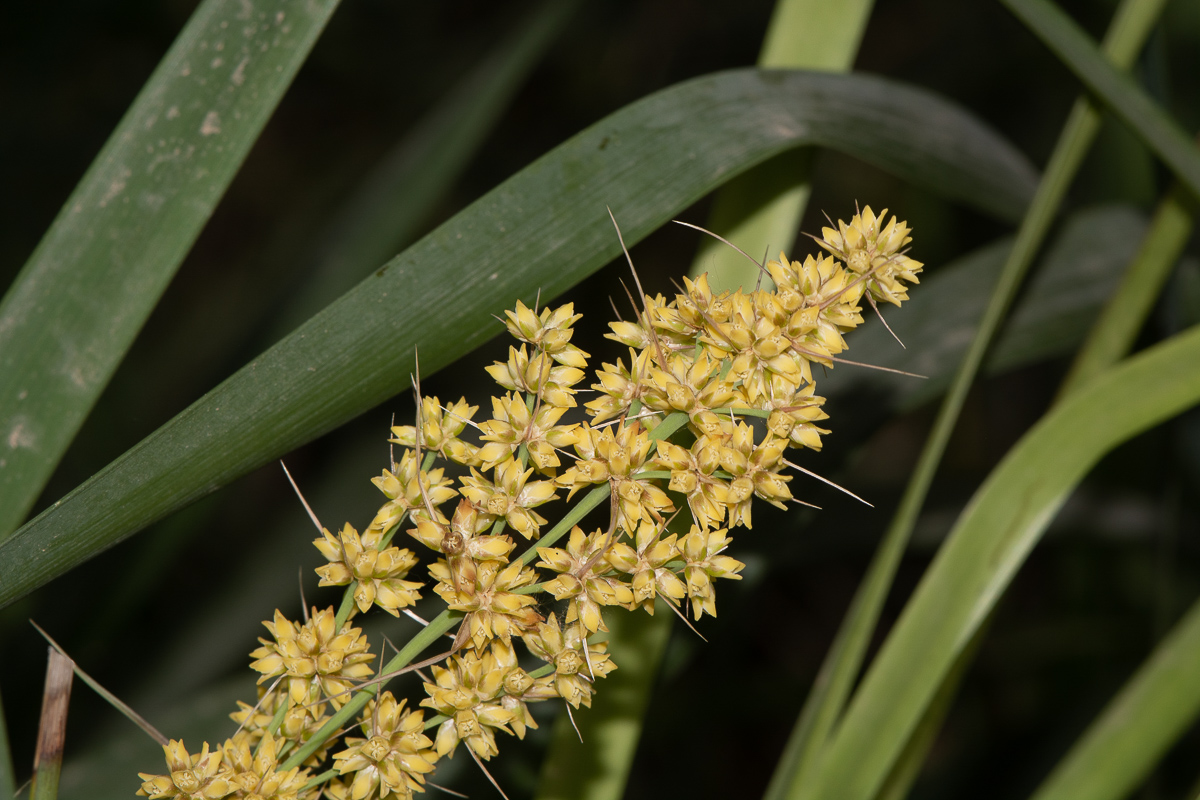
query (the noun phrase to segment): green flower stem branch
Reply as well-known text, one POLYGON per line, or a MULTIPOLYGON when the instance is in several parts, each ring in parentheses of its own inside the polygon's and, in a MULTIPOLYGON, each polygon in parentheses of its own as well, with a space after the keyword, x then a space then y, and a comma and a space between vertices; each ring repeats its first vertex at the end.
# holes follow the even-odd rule
MULTIPOLYGON (((380 691, 382 683, 373 683, 369 686, 355 693, 305 745, 290 756, 279 770, 284 771, 300 764, 326 741, 334 735, 380 691)), ((438 637, 452 630, 463 618, 463 613, 447 610, 436 617, 404 646, 380 671, 383 676, 408 666, 422 652, 436 641, 438 637)), ((588 513, 604 502, 610 495, 610 488, 606 485, 592 490, 539 541, 539 546, 550 546, 564 535, 588 513)), ((651 433, 650 437, 656 441, 664 439, 680 429, 688 420, 688 416, 680 411, 667 416, 651 433)), ((527 564, 537 557, 537 548, 530 547, 522 555, 520 561, 527 564)), ((346 596, 352 596, 353 585, 346 591, 346 596)), ((271 723, 276 726, 283 719, 280 712, 279 720, 271 723)))
MULTIPOLYGON (((850 694, 896 570, 970 388, 1020 286, 1049 229, 1060 204, 1100 126, 1100 114, 1085 97, 1075 103, 1032 204, 1023 221, 970 346, 956 374, 898 508, 822 666, 766 794, 767 798, 801 797, 850 694)), ((1132 63, 1162 8, 1163 0, 1126 0, 1117 11, 1105 43, 1106 54, 1125 69, 1132 63)))
MULTIPOLYGON (((814 150, 806 148, 784 153, 725 184, 714 196, 708 227, 758 259, 762 247, 769 246, 776 252, 792 248, 811 190, 810 181, 814 150)), ((846 0, 833 4, 822 0, 780 0, 775 6, 757 64, 763 69, 794 68, 843 73, 852 67, 874 0, 846 0)), ((714 290, 754 286, 761 273, 741 255, 715 239, 703 238, 700 243, 690 274, 694 277, 707 272, 714 290)))
POLYGON ((263 0, 207 0, 200 5, 131 106, 0 303, 0 541, 20 524, 208 219, 336 7, 337 0, 270 2, 263 0))
MULTIPOLYGON (((363 709, 370 700, 379 693, 383 683, 374 683, 354 694, 305 745, 292 754, 279 768, 281 772, 297 767, 331 737, 339 733, 350 720, 363 709)), ((447 610, 436 617, 400 650, 382 669, 381 674, 393 673, 408 666, 422 652, 457 625, 463 618, 463 613, 447 610)))
POLYGON ((1113 447, 1200 402, 1200 329, 1191 329, 1117 366, 1056 406, 1015 446, 975 495, 927 572, 862 682, 803 795, 808 797, 873 798, 893 768, 904 745, 965 646, 989 614, 1017 570, 1079 480, 1113 447))
POLYGON ((5 605, 158 519, 408 388, 415 347, 421 351, 423 371, 430 374, 495 334, 494 297, 551 298, 620 253, 605 206, 610 205, 629 243, 635 242, 730 177, 788 148, 812 144, 836 148, 953 198, 964 199, 1008 219, 1019 215, 1033 190, 1034 172, 1009 144, 963 111, 925 92, 874 77, 738 70, 688 81, 626 107, 556 148, 434 231, 31 522, 0 546, 0 605, 5 605))

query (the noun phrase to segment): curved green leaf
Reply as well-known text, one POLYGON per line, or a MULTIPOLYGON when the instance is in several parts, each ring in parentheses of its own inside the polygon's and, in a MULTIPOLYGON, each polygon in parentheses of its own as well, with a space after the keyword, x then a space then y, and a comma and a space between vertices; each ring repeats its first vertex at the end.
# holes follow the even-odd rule
POLYGON ((803 797, 871 798, 875 795, 960 651, 986 617, 1075 485, 1105 453, 1133 436, 1200 402, 1200 327, 1154 347, 1120 365, 1061 402, 1018 443, 973 498, 918 587, 862 682, 803 797))
POLYGON ((266 2, 262 0, 206 0, 195 13, 127 112, 0 303, 0 540, 21 522, 217 204, 337 4, 337 0, 266 2))
POLYGON ((163 516, 408 388, 416 349, 428 375, 495 334, 493 315, 515 298, 553 297, 620 253, 605 206, 610 205, 629 242, 635 242, 731 176, 790 147, 811 143, 839 149, 944 193, 1008 216, 1018 215, 1032 193, 1035 177, 1029 163, 993 132, 955 106, 927 92, 873 77, 737 70, 688 81, 633 104, 594 125, 517 174, 426 237, 31 522, 0 547, 0 606, 8 603, 163 516))

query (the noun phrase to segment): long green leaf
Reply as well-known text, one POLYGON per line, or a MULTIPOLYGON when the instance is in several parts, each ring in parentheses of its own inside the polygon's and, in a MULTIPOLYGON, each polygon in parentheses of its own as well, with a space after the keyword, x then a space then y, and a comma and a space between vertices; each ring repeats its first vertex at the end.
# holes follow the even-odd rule
MULTIPOLYGON (((807 784, 855 682, 896 571, 968 393, 990 347, 1057 212, 1059 206, 1099 128, 1099 113, 1082 97, 1075 104, 1053 152, 1044 177, 1018 231, 1014 245, 995 284, 986 309, 947 392, 898 507, 828 653, 787 745, 800 751, 786 766, 787 774, 778 774, 772 784, 789 786, 789 797, 806 797, 807 784)), ((1127 0, 1118 8, 1105 40, 1106 55, 1119 65, 1129 66, 1161 10, 1163 0, 1127 0)))
POLYGON ((880 790, 874 800, 904 800, 920 774, 929 751, 935 742, 960 686, 980 646, 989 623, 985 623, 960 654, 951 667, 902 750, 880 790))
POLYGON ((1000 0, 1073 71, 1099 102, 1103 104, 1143 140, 1193 193, 1200 195, 1200 157, 1188 136, 1136 83, 1132 78, 1109 63, 1083 30, 1055 5, 1047 0, 1000 0))
MULTIPOLYGON (((1196 603, 1093 723, 1034 794, 1035 800, 1065 800, 1069 798, 1115 800, 1128 795, 1200 713, 1200 673, 1193 668, 1200 658, 1200 602, 1196 603)), ((1159 205, 1150 227, 1120 284, 1075 360, 1059 392, 1060 398, 1071 395, 1126 355, 1177 260, 1191 232, 1196 204, 1177 183, 1159 205)))
POLYGON ((1200 327, 1150 349, 1098 378, 1054 408, 1019 442, 975 495, 927 572, 862 682, 803 796, 867 799, 875 795, 952 664, 999 598, 1070 492, 1091 467, 1116 445, 1200 402, 1200 327))
POLYGON ((1184 733, 1200 713, 1200 604, 1198 601, 1160 644, 1033 795, 1033 800, 1120 800, 1134 790, 1180 735, 1184 733))
MULTIPOLYGON (((291 264, 297 274, 315 273, 291 297, 252 352, 276 342, 414 240, 423 225, 482 144, 519 88, 578 4, 575 0, 548 0, 527 17, 515 20, 514 30, 476 64, 393 149, 382 158, 316 234, 297 243, 294 229, 273 235, 264 252, 246 253, 242 267, 262 270, 262 263, 287 264, 281 251, 314 253, 314 264, 291 264)), ((154 347, 157 354, 141 354, 147 363, 171 359, 198 337, 205 337, 210 362, 228 362, 234 346, 244 352, 249 331, 262 328, 262 310, 272 303, 271 293, 242 292, 241 303, 228 314, 237 321, 223 324, 215 345, 209 305, 202 303, 154 347)), ((76 655, 86 661, 89 648, 108 642, 112 624, 161 586, 154 581, 125 581, 93 609, 85 641, 76 645, 76 655)), ((164 574, 158 567, 212 523, 211 514, 200 514, 194 505, 189 514, 173 517, 170 530, 142 549, 128 568, 139 574, 164 574)), ((221 646, 208 646, 199 657, 190 645, 196 632, 179 630, 175 639, 189 644, 185 670, 197 676, 227 653, 221 646)), ((227 593, 219 599, 231 616, 208 613, 203 616, 209 631, 219 631, 221 625, 242 625, 245 609, 236 606, 236 598, 227 593)), ((175 674, 156 667, 152 679, 141 686, 158 685, 178 692, 181 682, 175 674)), ((253 582, 238 584, 269 597, 273 582, 263 575, 264 562, 258 562, 253 582)), ((189 374, 196 390, 212 384, 201 371, 189 374)), ((216 634, 204 640, 234 645, 236 640, 216 634)), ((287 587, 294 589, 295 575, 285 568, 287 587)), ((343 446, 337 460, 346 459, 343 446)))
POLYGON ((214 209, 337 4, 337 0, 266 2, 262 0, 206 0, 196 11, 119 124, 0 303, 0 540, 7 536, 25 517, 88 413, 214 209))
POLYGON ((620 252, 605 207, 610 205, 629 242, 635 242, 731 176, 790 147, 810 143, 837 148, 942 192, 1009 216, 1018 213, 1030 196, 1034 175, 1027 162, 1000 138, 963 111, 927 92, 873 77, 741 70, 691 80, 626 107, 581 133, 525 169, 430 234, 27 525, 0 547, 0 606, 6 604, 178 508, 408 388, 416 349, 428 375, 495 334, 493 315, 515 298, 553 297, 620 252))

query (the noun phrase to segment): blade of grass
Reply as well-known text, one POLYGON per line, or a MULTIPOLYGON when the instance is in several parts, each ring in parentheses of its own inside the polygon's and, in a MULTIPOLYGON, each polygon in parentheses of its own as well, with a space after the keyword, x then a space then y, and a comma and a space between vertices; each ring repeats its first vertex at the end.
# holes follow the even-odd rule
MULTIPOLYGON (((1117 800, 1131 792, 1200 713, 1200 677, 1192 667, 1200 657, 1200 601, 1196 604, 1165 638, 1034 793, 1035 800, 1078 798, 1117 800)), ((1139 250, 1060 387, 1059 400, 1075 393, 1127 354, 1190 236, 1197 203, 1178 183, 1174 185, 1160 204, 1139 250)))
MULTIPOLYGON (((1094 325, 1083 348, 1078 352, 1058 394, 1057 402, 1080 389, 1091 378, 1111 368, 1128 352, 1190 236, 1195 208, 1195 201, 1177 183, 1163 199, 1120 283, 1094 325)), ((1121 797, 1135 786, 1200 709, 1200 693, 1196 693, 1197 704, 1189 706, 1185 700, 1192 695, 1182 692, 1183 705, 1161 731, 1148 719, 1150 730, 1124 724, 1135 714, 1128 706, 1115 713, 1122 722, 1116 724, 1122 732, 1131 732, 1141 745, 1149 741, 1155 746, 1139 747, 1124 741, 1118 746, 1140 756, 1116 763, 1106 761, 1105 780, 1094 786, 1107 786, 1112 794, 1097 794, 1092 785, 1079 787, 1082 777, 1095 775, 1099 751, 1107 748, 1098 744, 1087 750, 1084 741, 1078 743, 1067 760, 1076 765, 1083 761, 1087 766, 1071 771, 1062 763, 1055 773, 1066 769, 1065 788, 1050 797, 1121 797)), ((952 702, 957 689, 979 647, 989 625, 985 623, 976 630, 951 667, 878 797, 888 800, 901 800, 910 788, 952 702)), ((1129 703, 1141 710, 1140 703, 1151 702, 1139 695, 1137 700, 1129 703)), ((1104 734, 1096 734, 1112 748, 1104 734)), ((1117 699, 1110 708, 1120 704, 1117 699)))
MULTIPOLYGON (((1110 294, 1116 282, 1116 272, 1133 258, 1130 243, 1147 236, 1147 226, 1138 221, 1134 231, 1131 219, 1113 209, 1081 212, 1069 223, 1046 257, 1044 265, 1032 282, 999 339, 989 363, 997 361, 1006 344, 1005 334, 1018 342, 1014 349, 1023 354, 1037 356, 1048 338, 1062 340, 1060 319, 1071 315, 1071 303, 1094 291, 1091 307, 1095 311, 1100 300, 1110 294), (1037 322, 1051 322, 1056 330, 1048 330, 1037 322), (1075 267, 1076 274, 1064 271, 1064 267, 1075 267), (1036 306, 1044 307, 1047 313, 1039 315, 1036 306), (1044 296, 1047 288, 1052 290, 1049 297, 1044 296)), ((953 663, 876 797, 880 800, 900 800, 906 796, 917 778, 961 684, 990 626, 986 621, 976 631, 953 663)), ((967 296, 962 290, 941 295, 967 296)), ((1063 344, 1074 347, 1076 338, 1063 344)), ((930 295, 923 293, 919 299, 928 300, 930 295)), ((922 287, 937 290, 938 286, 922 287)))
POLYGON ((324 241, 319 246, 315 272, 276 322, 273 343, 348 290, 414 240, 429 217, 479 149, 529 75, 579 5, 579 0, 548 0, 515 25, 511 33, 480 61, 414 129, 380 160, 332 220, 324 241))
POLYGON ((35 800, 53 800, 57 798, 73 673, 74 662, 55 648, 51 647, 49 653, 35 759, 31 797, 35 800))
MULTIPOLYGON (((1153 221, 1143 236, 1136 257, 1132 258, 1121 282, 1093 327, 1087 343, 1077 355, 1059 394, 1059 400, 1078 390, 1092 377, 1112 367, 1128 352, 1181 252, 1191 231, 1191 215, 1187 210, 1195 204, 1175 185, 1160 205, 1153 221)), ((961 682, 980 645, 989 625, 985 623, 976 630, 951 667, 879 794, 880 800, 899 800, 904 797, 915 780, 961 682)), ((1136 749, 1142 757, 1141 771, 1130 770, 1128 761, 1115 773, 1132 784, 1110 781, 1106 785, 1132 787, 1180 731, 1181 724, 1167 727, 1174 735, 1164 741, 1155 739, 1158 748, 1136 749)), ((1093 797, 1096 793, 1086 790, 1081 793, 1065 792, 1062 797, 1093 797)), ((1068 781, 1069 786, 1090 772, 1076 770, 1068 781)), ((1132 714, 1126 710, 1121 716, 1127 720, 1132 714)), ((1118 792, 1108 796, 1121 797, 1125 792, 1118 792)), ((1145 732, 1138 729, 1139 742, 1145 732)))
MULTIPOLYGON (((793 246, 810 192, 810 175, 814 152, 809 149, 799 149, 779 156, 752 169, 723 186, 715 195, 707 227, 758 258, 764 246, 770 245, 775 253, 793 246)), ((818 0, 780 0, 775 6, 758 61, 761 68, 797 68, 846 73, 853 64, 874 0, 847 0, 835 4, 818 0)), ((754 286, 761 273, 735 251, 711 237, 701 238, 691 273, 694 277, 708 271, 710 284, 716 290, 754 286)))
POLYGON ((1047 0, 1000 0, 1004 5, 1053 51, 1099 101, 1141 138, 1194 194, 1200 195, 1200 157, 1190 139, 1168 114, 1143 91, 1130 76, 1113 67, 1082 29, 1055 5, 1047 0))
POLYGON ((1120 443, 1198 403, 1200 394, 1200 328, 1193 328, 1140 354, 1100 376, 1053 408, 1008 454, 975 495, 931 565, 869 669, 805 789, 805 797, 873 798, 954 662, 993 608, 1015 573, 1075 486, 1100 458, 1120 443))
POLYGON ((1189 240, 1198 208, 1195 198, 1177 183, 1158 206, 1148 231, 1114 295, 1106 306, 1071 368, 1060 389, 1060 396, 1065 396, 1102 372, 1129 352, 1146 318, 1189 240))
POLYGON ((195 240, 332 13, 338 1, 266 3, 261 0, 206 0, 195 12, 111 136, 0 303, 0 537, 5 539, 25 517, 94 403, 195 240))
MULTIPOLYGON (((1099 128, 1100 116, 1085 97, 1078 99, 1073 108, 997 282, 976 333, 948 391, 900 503, 819 672, 785 750, 787 754, 772 780, 767 796, 802 797, 834 727, 849 696, 901 558, 972 383, 1043 240, 1070 183, 1099 128)), ((1125 0, 1117 10, 1105 40, 1106 55, 1123 68, 1131 64, 1163 6, 1162 0, 1125 0)), ((893 758, 904 743, 901 737, 892 753, 893 758)))
POLYGON ((1195 669, 1200 660, 1200 602, 1196 602, 1107 706, 1032 796, 1033 800, 1120 800, 1134 791, 1176 740, 1190 728, 1200 711, 1200 670, 1195 669))
POLYGON ((837 148, 942 192, 1006 214, 1024 207, 1034 176, 1026 162, 999 137, 954 106, 927 93, 874 77, 739 70, 688 81, 618 111, 538 160, 430 234, 20 530, 0 547, 0 605, 5 605, 165 515, 408 388, 415 349, 430 374, 495 334, 493 315, 514 299, 551 298, 619 253, 605 206, 610 204, 629 242, 635 242, 731 176, 789 147, 810 143, 837 148))

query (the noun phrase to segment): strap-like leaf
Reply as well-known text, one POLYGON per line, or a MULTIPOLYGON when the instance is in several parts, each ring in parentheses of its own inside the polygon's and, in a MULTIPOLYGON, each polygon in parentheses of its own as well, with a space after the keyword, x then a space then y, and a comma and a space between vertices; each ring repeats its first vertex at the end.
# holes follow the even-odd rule
POLYGON ((10 533, 24 518, 211 214, 337 4, 337 0, 254 2, 246 0, 206 0, 196 11, 103 148, 0 304, 0 540, 10 533))
POLYGON ((901 748, 964 646, 988 614, 1076 484, 1103 455, 1122 442, 1200 402, 1200 328, 1195 328, 1128 360, 1061 402, 1018 443, 973 498, 910 600, 856 693, 804 797, 872 798, 892 768, 901 748))
POLYGON ((451 219, 31 522, 0 547, 0 606, 8 603, 167 514, 408 388, 416 349, 426 374, 441 368, 497 332, 492 316, 516 298, 553 297, 604 264, 620 252, 605 208, 610 205, 629 242, 635 242, 730 177, 790 147, 813 144, 837 148, 943 193, 1011 218, 1019 215, 1032 193, 1035 176, 1027 161, 1001 138, 959 108, 927 92, 874 77, 738 70, 688 81, 626 107, 561 145, 451 219))
MULTIPOLYGON (((1085 98, 1076 102, 1048 162, 1044 176, 1017 233, 1016 239, 990 295, 985 311, 942 402, 936 418, 896 510, 825 661, 788 744, 790 750, 801 738, 808 741, 791 779, 792 797, 803 796, 812 771, 851 691, 894 576, 970 388, 1054 218, 1081 161, 1099 129, 1099 114, 1085 98)), ((1106 55, 1124 67, 1133 61, 1160 10, 1164 0, 1124 0, 1114 15, 1105 43, 1106 55)))

